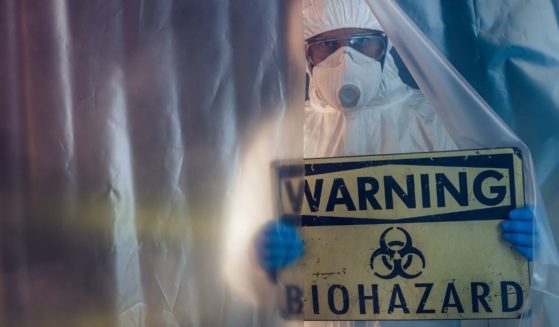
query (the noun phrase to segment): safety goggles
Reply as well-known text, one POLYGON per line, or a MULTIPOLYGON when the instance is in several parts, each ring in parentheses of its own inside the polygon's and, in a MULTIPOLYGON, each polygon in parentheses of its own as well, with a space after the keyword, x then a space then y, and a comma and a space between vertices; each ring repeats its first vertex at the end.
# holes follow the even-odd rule
POLYGON ((386 53, 387 49, 387 38, 384 32, 377 31, 342 37, 309 39, 306 43, 306 52, 308 62, 314 66, 316 66, 332 54, 342 47, 350 47, 369 57, 380 61, 386 53))

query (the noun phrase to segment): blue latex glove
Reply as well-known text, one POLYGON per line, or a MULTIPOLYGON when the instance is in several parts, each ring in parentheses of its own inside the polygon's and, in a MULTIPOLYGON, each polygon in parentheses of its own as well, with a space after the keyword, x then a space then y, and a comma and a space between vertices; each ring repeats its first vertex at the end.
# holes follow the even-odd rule
POLYGON ((256 251, 258 262, 263 270, 265 270, 272 281, 276 281, 278 272, 283 269, 289 266, 299 259, 303 255, 304 249, 304 243, 299 236, 295 227, 288 223, 276 220, 267 224, 260 232, 256 239, 256 251))
POLYGON ((522 208, 516 209, 509 212, 509 219, 501 223, 501 227, 503 231, 503 239, 506 241, 511 243, 516 251, 530 261, 533 260, 534 253, 533 251, 534 237, 533 233, 534 229, 534 216, 532 212, 529 208, 522 208))

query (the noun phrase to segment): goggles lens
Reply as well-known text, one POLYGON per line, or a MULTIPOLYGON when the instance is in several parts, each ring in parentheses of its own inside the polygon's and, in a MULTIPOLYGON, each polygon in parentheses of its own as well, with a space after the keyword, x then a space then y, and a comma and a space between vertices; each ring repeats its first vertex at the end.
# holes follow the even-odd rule
POLYGON ((307 60, 313 65, 317 65, 339 49, 340 47, 348 46, 375 60, 380 60, 385 55, 387 47, 387 40, 385 34, 368 34, 356 35, 345 37, 312 40, 307 41, 306 46, 307 60))

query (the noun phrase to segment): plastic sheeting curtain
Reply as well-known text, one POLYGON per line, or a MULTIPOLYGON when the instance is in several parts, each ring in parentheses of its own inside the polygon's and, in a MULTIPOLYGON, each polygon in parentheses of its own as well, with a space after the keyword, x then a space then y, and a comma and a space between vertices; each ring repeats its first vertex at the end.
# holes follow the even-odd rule
POLYGON ((559 31, 559 6, 556 0, 503 0, 499 1, 461 0, 450 1, 440 0, 396 0, 401 7, 481 96, 503 119, 529 147, 533 155, 538 180, 550 217, 550 221, 557 241, 559 236, 559 204, 557 191, 559 183, 559 98, 557 78, 559 74, 559 31))
MULTIPOLYGON (((438 51, 394 1, 390 0, 379 2, 372 0, 367 0, 403 59, 422 91, 429 99, 459 148, 463 149, 488 148, 512 146, 519 148, 524 155, 526 203, 534 210, 536 218, 536 233, 537 237, 529 298, 531 302, 530 310, 525 311, 520 323, 524 326, 548 326, 557 321, 557 313, 553 308, 557 306, 559 295, 556 288, 559 274, 559 257, 539 188, 536 177, 539 169, 533 165, 529 149, 497 115, 438 51)), ((517 325, 517 322, 509 321, 507 325, 517 325)))
MULTIPOLYGON (((1 240, 0 317, 1 325, 206 326, 281 326, 275 308, 246 304, 230 289, 233 271, 223 268, 232 234, 245 228, 228 220, 242 159, 255 139, 266 134, 269 158, 302 158, 301 130, 304 71, 299 1, 168 1, 58 1, 0 0, 0 200, 2 216, 1 240)), ((451 1, 432 0, 417 2, 398 0, 486 100, 519 133, 533 151, 540 184, 552 213, 556 211, 556 133, 557 85, 550 82, 556 69, 557 44, 553 39, 557 6, 551 1, 451 1), (507 9, 505 26, 503 8, 507 9)), ((559 293, 548 282, 556 279, 556 261, 540 270, 544 274, 535 287, 535 318, 553 314, 553 297, 559 293)), ((432 76, 422 76, 417 67, 409 67, 428 98, 441 91, 432 76)), ((406 36, 383 21, 405 62, 414 58, 405 55, 406 36)), ((486 108, 464 85, 465 98, 486 113, 486 108)), ((518 144, 504 127, 505 138, 491 140, 500 144, 518 144)), ((397 13, 385 5, 375 10, 376 15, 388 17, 397 13)), ((526 317, 524 323, 539 322, 526 317)), ((478 141, 489 139, 480 133, 478 141)))
POLYGON ((2 223, 1 234, 0 325, 7 326, 270 326, 278 324, 275 310, 249 306, 235 298, 226 285, 223 267, 224 240, 230 233, 224 219, 243 152, 254 131, 266 121, 274 127, 273 147, 293 149, 292 160, 302 156, 301 127, 286 123, 303 109, 304 71, 299 1, 175 1, 169 0, 139 1, 35 1, 1 0, 0 7, 0 187, 2 223))

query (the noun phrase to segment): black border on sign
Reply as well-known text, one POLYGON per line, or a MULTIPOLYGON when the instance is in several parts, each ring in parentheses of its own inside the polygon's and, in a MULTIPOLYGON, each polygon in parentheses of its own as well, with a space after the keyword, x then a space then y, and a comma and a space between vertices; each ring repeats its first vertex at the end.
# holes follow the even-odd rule
MULTIPOLYGON (((308 227, 331 226, 412 223, 446 222, 459 221, 492 220, 502 220, 507 219, 507 215, 510 210, 517 208, 516 197, 518 191, 515 187, 514 158, 516 154, 522 160, 521 152, 516 148, 511 147, 507 148, 442 151, 432 153, 449 153, 456 152, 457 156, 441 157, 432 158, 432 157, 383 160, 375 160, 373 158, 387 155, 356 156, 310 159, 314 160, 328 160, 344 158, 370 158, 374 160, 338 163, 333 162, 305 164, 305 177, 310 176, 373 167, 378 167, 388 165, 403 165, 478 168, 491 168, 508 169, 509 175, 510 205, 476 210, 470 210, 434 215, 396 219, 359 218, 313 215, 301 215, 301 226, 308 227), (458 155, 462 152, 481 151, 486 150, 509 150, 511 153, 490 154, 458 155), (444 163, 436 163, 442 161, 444 163)), ((414 153, 394 154, 393 156, 407 156, 414 153)), ((418 154, 428 155, 431 153, 419 152, 418 154)))
MULTIPOLYGON (((509 169, 510 183, 510 189, 515 191, 515 194, 511 194, 511 206, 497 207, 482 210, 491 210, 498 209, 509 210, 517 207, 516 198, 518 191, 514 186, 516 177, 514 173, 514 156, 517 156, 520 160, 521 185, 522 197, 525 206, 526 199, 525 188, 524 171, 525 167, 522 153, 517 147, 499 147, 497 148, 469 149, 438 151, 434 151, 431 153, 450 153, 454 152, 458 154, 461 152, 470 151, 513 150, 508 154, 501 154, 510 156, 511 163, 509 167, 504 167, 509 169)), ((406 322, 435 320, 437 321, 450 319, 471 321, 476 320, 491 320, 518 319, 522 318, 522 314, 528 312, 527 314, 531 314, 531 308, 527 308, 523 307, 520 312, 515 317, 503 318, 488 317, 484 318, 442 318, 438 319, 428 318, 408 320, 409 319, 391 319, 377 320, 380 321, 406 322)), ((276 183, 281 176, 288 177, 301 176, 302 165, 284 164, 280 161, 275 161, 273 164, 275 172, 276 183)), ((303 160, 329 160, 339 158, 355 158, 389 156, 400 156, 418 154, 426 154, 429 152, 416 152, 414 153, 406 153, 373 155, 353 156, 320 158, 306 158, 303 160)), ((292 222, 298 220, 301 216, 297 214, 284 214, 280 210, 280 219, 284 219, 292 222)), ((530 264, 526 261, 526 266, 528 273, 528 292, 532 283, 531 269, 530 264)), ((369 317, 364 319, 340 320, 330 320, 335 322, 356 321, 371 321, 369 317)), ((304 321, 325 321, 322 319, 307 319, 304 321)), ((399 222, 392 220, 386 224, 395 224, 399 222)), ((503 218, 486 219, 489 220, 502 220, 503 218)), ((281 187, 278 182, 277 191, 281 187)), ((482 156, 487 154, 478 154, 482 156)), ((344 216, 343 219, 349 219, 344 216)), ((281 201, 279 201, 280 205, 281 208, 281 201)), ((525 296, 525 301, 528 295, 525 296)))

